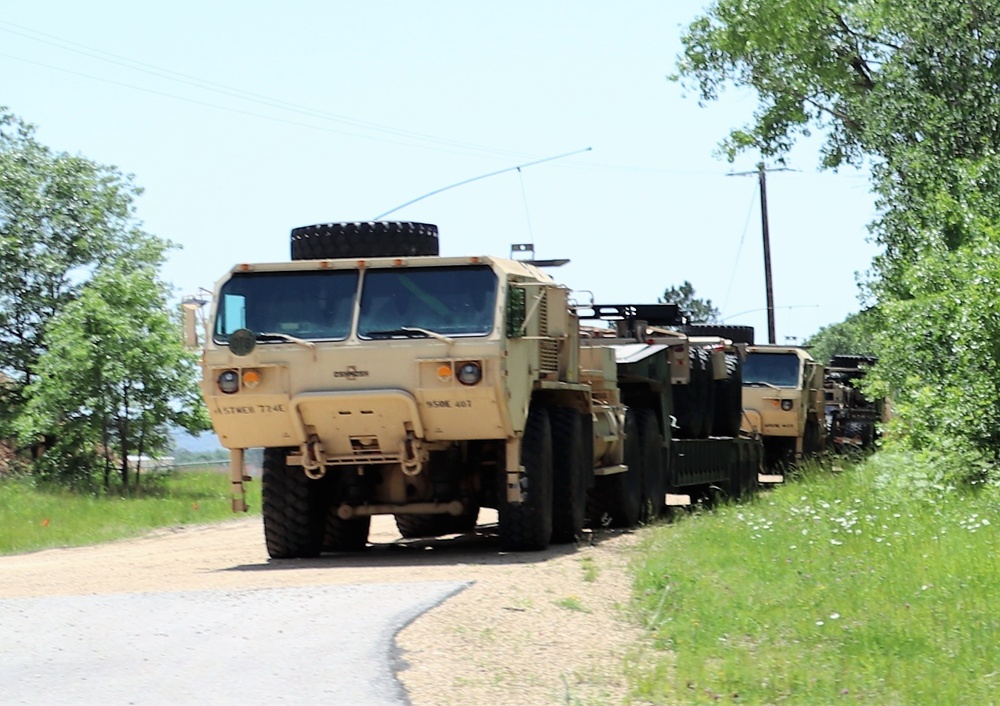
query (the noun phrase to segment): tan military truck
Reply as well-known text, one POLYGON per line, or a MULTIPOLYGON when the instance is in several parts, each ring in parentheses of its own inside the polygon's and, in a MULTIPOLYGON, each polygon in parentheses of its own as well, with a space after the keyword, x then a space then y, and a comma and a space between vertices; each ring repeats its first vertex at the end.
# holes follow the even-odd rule
MULTIPOLYGON (((672 439, 671 386, 688 378, 681 364, 688 352, 685 336, 654 334, 635 306, 624 308, 613 338, 580 335, 580 318, 565 289, 541 268, 548 263, 490 256, 439 257, 436 226, 416 222, 325 223, 292 230, 292 262, 236 265, 217 283, 204 337, 202 390, 217 434, 232 456, 233 510, 245 510, 244 450, 263 446, 263 518, 267 551, 274 558, 315 556, 323 551, 354 551, 365 547, 371 515, 392 514, 403 537, 436 536, 473 529, 481 506, 498 509, 500 545, 507 550, 536 550, 577 537, 587 518, 627 527, 658 514, 670 497, 683 502, 682 490, 708 484, 731 484, 734 495, 754 486, 761 455, 758 444, 747 439, 706 440, 700 449, 681 453, 672 439)), ((188 342, 195 344, 195 311, 187 309, 188 342)), ((676 315, 676 308, 655 309, 653 314, 676 315)))
POLYGON ((761 438, 764 444, 766 463, 772 469, 779 469, 800 460, 805 456, 821 452, 825 446, 826 431, 825 418, 824 369, 804 348, 791 346, 757 345, 750 347, 743 368, 743 430, 761 438))

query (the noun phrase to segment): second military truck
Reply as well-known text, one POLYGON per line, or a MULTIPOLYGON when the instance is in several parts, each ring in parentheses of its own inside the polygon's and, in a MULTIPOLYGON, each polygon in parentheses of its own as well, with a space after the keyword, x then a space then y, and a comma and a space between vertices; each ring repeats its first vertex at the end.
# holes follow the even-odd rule
MULTIPOLYGON (((353 551, 365 547, 372 515, 392 514, 403 537, 436 536, 473 529, 481 506, 498 509, 500 546, 509 550, 539 550, 554 542, 573 542, 587 521, 628 527, 657 516, 668 502, 683 503, 689 493, 711 488, 737 496, 754 488, 763 457, 760 442, 740 437, 739 369, 744 351, 723 338, 690 339, 671 326, 682 319, 675 305, 574 306, 568 294, 536 261, 485 256, 439 257, 436 226, 410 222, 327 223, 292 230, 292 262, 237 265, 218 282, 204 342, 202 388, 216 433, 232 455, 233 510, 244 510, 244 450, 263 446, 263 518, 267 550, 273 558, 309 557, 324 551, 353 551), (713 405, 689 402, 709 396, 713 405)), ((189 342, 194 340, 194 313, 187 320, 189 342)))

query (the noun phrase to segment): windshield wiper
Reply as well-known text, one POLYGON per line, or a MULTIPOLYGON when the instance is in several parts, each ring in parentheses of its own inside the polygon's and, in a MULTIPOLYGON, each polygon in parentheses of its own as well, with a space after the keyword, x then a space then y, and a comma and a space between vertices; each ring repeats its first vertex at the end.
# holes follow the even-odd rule
POLYGON ((750 386, 760 386, 767 387, 773 389, 781 389, 775 385, 765 381, 754 381, 750 382, 744 381, 743 385, 750 386))
POLYGON ((260 332, 255 334, 256 341, 279 340, 295 343, 314 350, 317 345, 313 342, 309 341, 283 333, 271 332, 260 332))
POLYGON ((429 337, 446 343, 450 345, 454 343, 454 339, 434 331, 418 327, 401 327, 394 329, 367 331, 364 335, 371 337, 384 337, 401 336, 411 338, 429 337))

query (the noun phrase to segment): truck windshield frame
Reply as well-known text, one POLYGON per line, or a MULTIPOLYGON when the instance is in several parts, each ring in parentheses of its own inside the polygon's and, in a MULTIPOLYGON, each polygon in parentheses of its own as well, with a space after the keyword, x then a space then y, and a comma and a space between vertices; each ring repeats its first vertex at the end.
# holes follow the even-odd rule
POLYGON ((360 339, 413 338, 421 329, 452 337, 485 336, 493 333, 498 292, 498 277, 490 266, 419 267, 366 270, 362 283, 357 332, 360 339))
POLYGON ((801 362, 798 356, 793 353, 767 352, 751 352, 744 361, 742 370, 743 384, 750 385, 762 383, 776 387, 787 388, 797 388, 801 382, 801 362))
POLYGON ((284 343, 283 335, 305 340, 343 341, 350 337, 354 327, 355 302, 361 297, 357 325, 358 337, 365 340, 430 337, 427 332, 451 337, 488 336, 494 331, 499 278, 489 265, 444 267, 348 269, 342 270, 264 272, 235 272, 220 289, 212 338, 218 344, 227 344, 231 334, 240 329, 249 329, 258 335, 258 343, 284 343), (261 334, 280 334, 271 339, 261 334))
POLYGON ((334 271, 237 272, 221 287, 216 314, 213 339, 216 343, 228 343, 229 335, 242 328, 249 329, 258 334, 267 333, 281 334, 307 340, 345 340, 350 334, 359 278, 358 270, 332 270, 334 271))

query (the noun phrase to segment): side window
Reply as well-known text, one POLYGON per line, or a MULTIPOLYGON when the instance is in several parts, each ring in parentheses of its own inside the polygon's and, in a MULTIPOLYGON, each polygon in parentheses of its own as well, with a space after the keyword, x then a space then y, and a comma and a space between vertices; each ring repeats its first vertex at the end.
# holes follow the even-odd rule
POLYGON ((220 305, 217 321, 217 334, 227 337, 235 331, 246 327, 246 297, 241 294, 225 294, 220 305))

